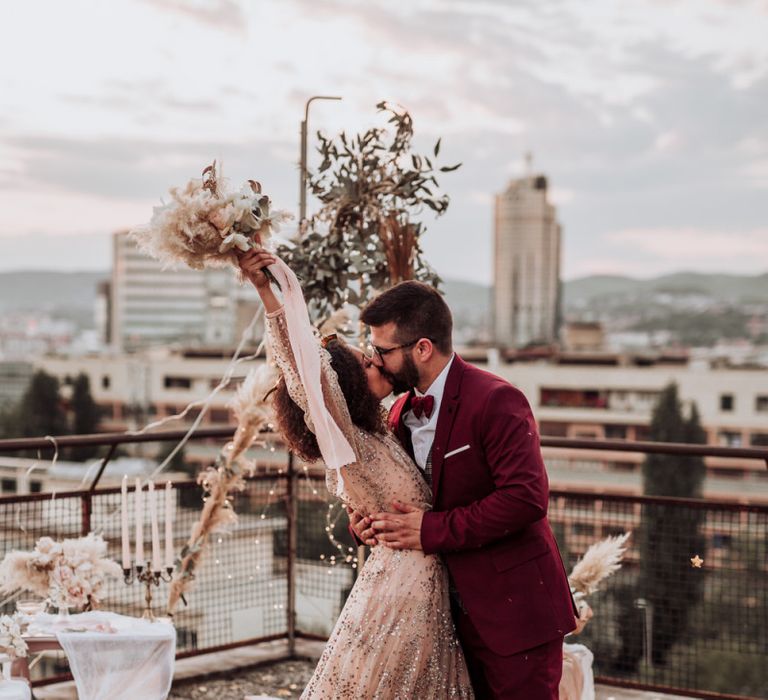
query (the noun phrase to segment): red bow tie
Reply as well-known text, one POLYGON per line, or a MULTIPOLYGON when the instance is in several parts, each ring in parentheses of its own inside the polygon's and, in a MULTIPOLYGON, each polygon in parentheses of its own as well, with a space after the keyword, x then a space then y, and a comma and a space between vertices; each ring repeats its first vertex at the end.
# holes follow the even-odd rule
POLYGON ((431 416, 434 408, 434 397, 431 395, 427 395, 423 396, 415 396, 411 398, 410 408, 416 418, 419 419, 424 415, 428 420, 431 416))

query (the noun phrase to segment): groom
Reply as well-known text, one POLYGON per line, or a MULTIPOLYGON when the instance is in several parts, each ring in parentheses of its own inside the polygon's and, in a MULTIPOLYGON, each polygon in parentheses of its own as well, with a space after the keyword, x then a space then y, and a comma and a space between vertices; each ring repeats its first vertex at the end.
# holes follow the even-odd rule
POLYGON ((548 481, 540 450, 538 431, 529 405, 523 394, 501 378, 469 365, 452 352, 452 315, 441 295, 430 286, 410 280, 394 286, 376 298, 362 311, 362 321, 370 326, 374 362, 393 383, 395 392, 407 391, 391 408, 389 426, 412 456, 433 489, 433 510, 424 512, 402 503, 393 503, 393 513, 379 513, 363 519, 353 512, 352 527, 366 544, 378 543, 397 549, 417 549, 443 556, 450 574, 452 611, 477 697, 523 700, 556 700, 562 668, 562 638, 576 627, 575 612, 563 564, 547 519, 548 481))

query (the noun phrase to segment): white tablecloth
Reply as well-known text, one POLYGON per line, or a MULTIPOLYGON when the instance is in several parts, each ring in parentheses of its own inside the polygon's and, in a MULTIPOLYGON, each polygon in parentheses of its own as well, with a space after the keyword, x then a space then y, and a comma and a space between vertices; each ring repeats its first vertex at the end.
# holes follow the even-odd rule
POLYGON ((66 623, 58 622, 55 616, 42 614, 35 617, 34 626, 39 633, 52 632, 66 654, 77 688, 79 700, 138 700, 164 700, 168 696, 173 678, 176 642, 176 631, 173 625, 164 621, 153 622, 107 612, 96 611, 70 616, 66 623), (93 631, 97 625, 110 626, 115 632, 93 631))
POLYGON ((26 682, 19 680, 4 680, 0 679, 0 700, 31 700, 31 691, 29 686, 26 682))
POLYGON ((568 653, 577 661, 583 677, 582 691, 580 700, 595 700, 595 692, 593 671, 592 668, 594 657, 591 651, 584 644, 566 644, 562 645, 564 653, 568 653))

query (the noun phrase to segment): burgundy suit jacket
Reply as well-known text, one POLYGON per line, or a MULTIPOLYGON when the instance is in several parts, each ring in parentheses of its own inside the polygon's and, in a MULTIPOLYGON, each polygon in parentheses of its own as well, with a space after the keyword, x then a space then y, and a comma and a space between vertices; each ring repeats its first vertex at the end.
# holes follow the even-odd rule
MULTIPOLYGON (((566 635, 576 627, 576 612, 560 554, 546 516, 549 496, 548 480, 541 454, 538 430, 526 396, 503 379, 466 363, 456 355, 447 378, 432 449, 433 511, 424 514, 421 531, 423 551, 442 554, 462 602, 485 644, 494 652, 505 656, 520 652, 566 635)), ((399 398, 390 410, 389 427, 411 452, 410 432, 402 420, 412 397, 410 393, 399 398)))

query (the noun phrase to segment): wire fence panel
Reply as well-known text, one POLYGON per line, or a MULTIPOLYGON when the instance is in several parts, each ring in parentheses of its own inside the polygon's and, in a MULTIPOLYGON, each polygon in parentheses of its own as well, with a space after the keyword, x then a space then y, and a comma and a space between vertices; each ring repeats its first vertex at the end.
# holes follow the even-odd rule
MULTIPOLYGON (((712 693, 768 699, 768 511, 768 507, 700 501, 552 491, 549 518, 569 572, 590 545, 610 535, 632 532, 624 564, 589 600, 595 615, 582 634, 567 641, 585 643, 595 654, 595 671, 599 681, 683 694, 712 693)), ((193 654, 265 638, 292 637, 294 619, 297 632, 320 637, 329 635, 357 575, 357 548, 347 529, 347 516, 318 474, 296 474, 289 465, 288 473, 262 474, 247 480, 245 490, 231 499, 239 520, 230 532, 212 536, 190 593, 175 613, 180 654, 193 654)), ((111 557, 120 562, 120 489, 109 488, 90 491, 0 496, 0 534, 4 551, 31 550, 42 535, 57 539, 78 537, 91 531, 105 535, 111 557)), ((175 483, 174 531, 176 552, 182 548, 201 510, 203 493, 193 481, 175 483)), ((141 615, 144 599, 142 587, 117 581, 110 583, 103 607, 128 615, 141 615)), ((61 655, 44 660, 34 668, 38 681, 67 672, 66 659, 61 655)), ((168 594, 167 581, 154 590, 155 613, 163 614, 168 594)), ((13 611, 14 601, 5 601, 3 612, 13 611)), ((145 524, 146 548, 150 540, 148 520, 145 524)), ((133 492, 128 504, 132 515, 133 492)))
POLYGON ((313 477, 308 478, 300 477, 297 495, 298 499, 296 582, 296 605, 297 627, 303 633, 328 637, 352 587, 356 572, 357 549, 347 528, 348 520, 346 513, 337 500, 328 494, 323 480, 313 477))
MULTIPOLYGON (((286 528, 286 477, 247 479, 245 490, 233 497, 233 506, 239 517, 230 532, 212 535, 186 604, 179 603, 174 620, 178 634, 177 650, 181 653, 201 653, 215 648, 287 633, 287 574, 284 558, 279 555, 280 539, 286 528)), ((90 494, 83 493, 0 499, 0 519, 4 551, 32 549, 39 537, 46 535, 56 539, 78 537, 83 533, 84 516, 90 503, 90 528, 107 540, 109 557, 121 562, 120 516, 121 496, 119 489, 103 489, 90 494)), ((194 482, 174 483, 176 500, 173 515, 176 553, 185 543, 202 507, 202 492, 194 482)), ((144 606, 144 587, 137 582, 127 586, 123 581, 111 581, 107 586, 102 607, 126 615, 140 616, 144 606)), ((33 669, 35 681, 69 671, 63 654, 44 660, 33 669)), ((156 616, 165 614, 170 584, 162 582, 153 591, 153 606, 156 616)), ((145 555, 151 553, 148 514, 145 526, 145 555)), ((11 601, 4 606, 3 612, 13 612, 15 603, 11 601)), ((129 495, 129 510, 133 516, 133 491, 129 495)))
MULTIPOLYGON (((568 643, 584 643, 595 655, 594 671, 601 682, 688 693, 717 693, 754 698, 768 698, 768 531, 768 507, 734 505, 695 501, 555 492, 551 494, 549 517, 569 573, 589 546, 609 536, 632 532, 621 570, 608 579, 588 600, 595 614, 581 635, 567 638, 568 643)), ((326 494, 321 477, 315 477, 299 489, 299 556, 297 562, 297 627, 303 632, 327 636, 352 584, 355 570, 338 562, 356 551, 346 529, 347 519, 340 508, 328 509, 336 501, 326 494), (330 544, 324 528, 329 527, 344 551, 330 544), (335 566, 328 560, 335 555, 335 566)))
POLYGON ((716 693, 768 698, 768 540, 768 508, 637 497, 578 495, 553 492, 549 516, 569 572, 589 545, 609 535, 632 532, 623 568, 589 599, 595 615, 577 641, 586 644, 595 654, 595 672, 603 681, 716 693))

